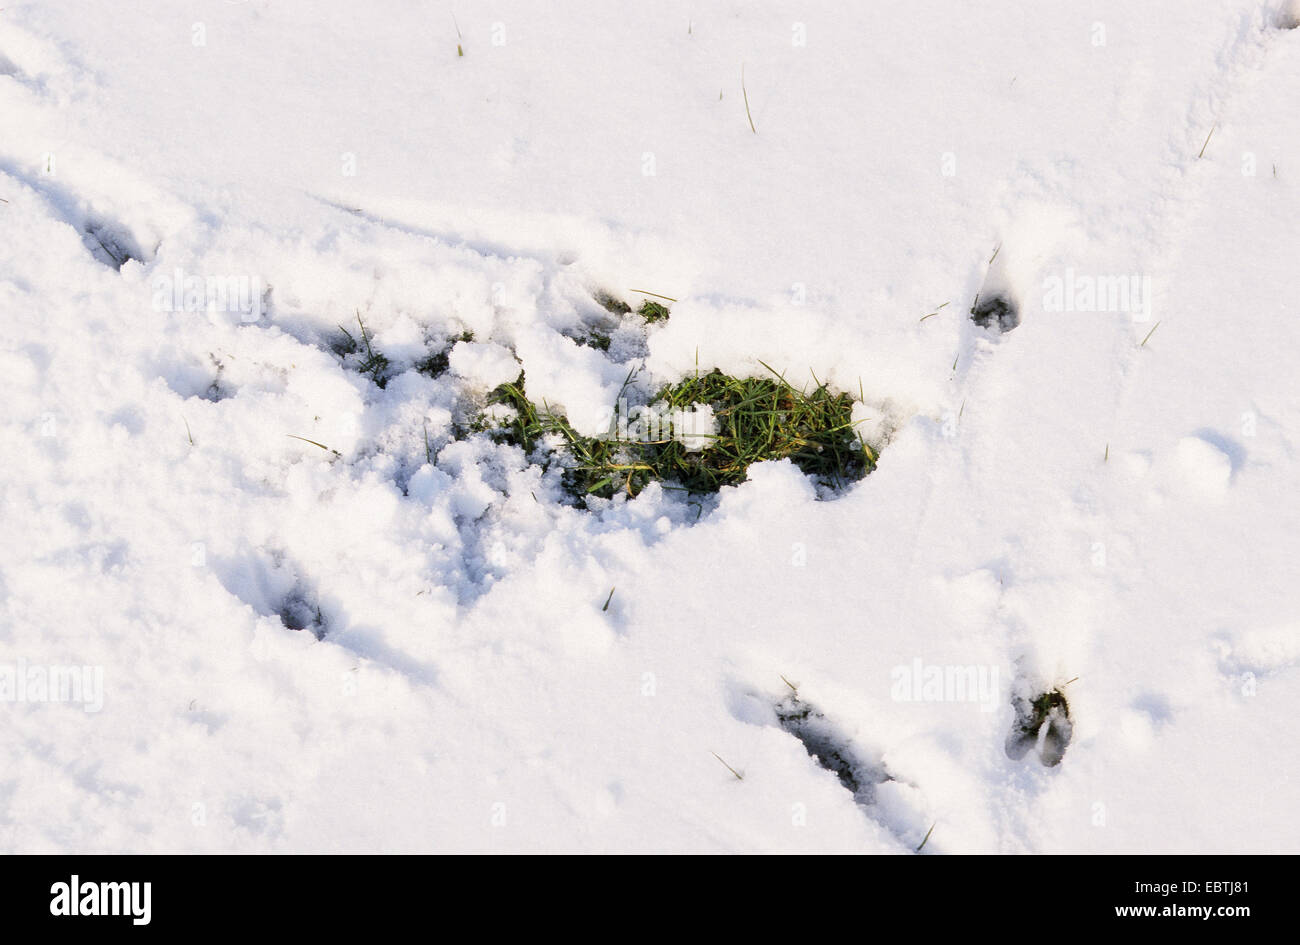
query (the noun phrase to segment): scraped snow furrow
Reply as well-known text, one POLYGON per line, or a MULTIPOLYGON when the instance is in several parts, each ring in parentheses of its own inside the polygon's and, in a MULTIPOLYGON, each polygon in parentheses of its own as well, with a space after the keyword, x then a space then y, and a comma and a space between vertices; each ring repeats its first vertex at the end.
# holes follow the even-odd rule
POLYGON ((881 786, 896 781, 881 760, 869 758, 859 746, 817 707, 794 693, 789 693, 774 705, 776 718, 781 728, 799 741, 808 754, 818 765, 835 775, 841 785, 852 794, 855 802, 864 813, 903 845, 914 850, 923 842, 927 825, 920 822, 914 809, 897 805, 888 810, 880 805, 878 793, 881 786))

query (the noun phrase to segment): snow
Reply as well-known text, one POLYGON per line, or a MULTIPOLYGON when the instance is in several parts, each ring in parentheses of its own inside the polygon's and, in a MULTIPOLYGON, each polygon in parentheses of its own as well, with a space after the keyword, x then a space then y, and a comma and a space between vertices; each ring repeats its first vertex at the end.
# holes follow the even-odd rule
POLYGON ((1278 29, 1284 9, 1252 0, 1070 4, 832 3, 491 4, 236 3, 126 8, 13 2, 0 11, 0 379, 0 673, 80 666, 102 671, 102 703, 1 696, 0 850, 31 851, 915 851, 929 852, 1294 851, 1300 672, 1298 471, 1300 323, 1291 294, 1300 185, 1300 31, 1278 29), (458 433, 492 387, 524 373, 530 398, 563 411, 580 434, 603 434, 633 365, 641 395, 702 369, 768 377, 764 362, 799 385, 819 380, 855 397, 864 436, 883 446, 876 472, 829 499, 787 460, 751 466, 747 483, 701 499, 665 487, 573 508, 555 468, 528 463, 519 448, 458 433), (1006 754, 1015 701, 1057 688, 1068 698, 1073 736, 1058 766, 1006 754), (895 669, 986 669, 997 698, 897 698, 895 669), (361 321, 390 370, 382 389, 334 349, 361 321), (601 292, 636 309, 649 292, 677 299, 666 323, 611 322, 601 292), (1001 336, 970 323, 974 298, 1013 298, 1021 323, 1001 336), (855 793, 810 754, 810 733, 841 750, 867 786, 855 793), (448 371, 433 378, 415 366, 450 347, 448 371), (609 351, 578 342, 599 324, 611 330, 609 351), (781 721, 792 697, 817 724, 781 721), (1135 276, 1138 296, 1101 301, 1135 276))
POLYGON ((509 348, 493 343, 478 343, 462 341, 454 345, 449 354, 450 367, 452 371, 486 391, 516 379, 519 372, 519 363, 509 348))

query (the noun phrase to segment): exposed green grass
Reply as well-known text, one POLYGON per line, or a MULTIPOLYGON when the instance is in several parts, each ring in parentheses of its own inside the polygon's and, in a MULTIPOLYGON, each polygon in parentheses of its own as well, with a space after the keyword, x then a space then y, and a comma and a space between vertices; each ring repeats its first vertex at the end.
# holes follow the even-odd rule
MULTIPOLYGON (((374 350, 368 333, 358 311, 356 315, 365 352, 356 368, 359 372, 370 376, 371 380, 381 389, 385 387, 389 379, 390 360, 384 355, 374 350)), ((350 355, 359 354, 361 346, 347 329, 339 325, 344 337, 331 345, 333 352, 344 360, 350 355)))
MULTIPOLYGON (((633 497, 651 483, 704 495, 744 481, 751 463, 789 458, 799 469, 825 487, 839 488, 873 471, 877 455, 856 431, 852 416, 854 399, 813 378, 814 386, 799 389, 765 364, 770 377, 736 378, 715 370, 661 388, 645 407, 633 408, 634 417, 617 416, 608 433, 598 436, 580 436, 563 415, 529 399, 522 372, 515 381, 498 386, 487 397, 488 408, 505 406, 509 411, 486 409, 466 424, 457 423, 456 437, 486 433, 496 442, 519 446, 531 462, 563 465, 565 486, 575 498, 609 498, 622 491, 633 497), (702 405, 711 409, 714 427, 673 431, 674 421, 695 416, 702 405)), ((331 346, 343 362, 365 374, 382 389, 393 371, 389 359, 376 349, 358 311, 359 339, 341 325, 342 337, 331 346)), ((448 370, 451 346, 474 338, 466 331, 413 366, 417 371, 436 378, 448 370)), ((637 312, 647 323, 669 318, 668 307, 646 298, 637 312)), ((594 327, 580 342, 606 351, 611 335, 594 327)), ((596 299, 611 312, 631 314, 629 305, 600 294, 596 299)), ((424 433, 425 461, 433 462, 433 449, 426 429, 424 433)), ((332 453, 330 447, 300 438, 332 453)), ((620 396, 619 410, 628 407, 620 396)))
POLYGON ((603 351, 608 351, 613 337, 606 331, 594 327, 588 329, 584 334, 574 339, 579 345, 593 348, 603 351))
POLYGON ((487 415, 482 415, 472 423, 469 432, 490 432, 494 441, 518 446, 529 456, 535 452, 539 440, 547 433, 555 429, 557 424, 567 425, 567 421, 544 410, 540 411, 527 397, 524 391, 524 373, 516 381, 503 384, 494 389, 487 397, 488 405, 503 405, 513 409, 514 415, 506 424, 495 424, 487 415))
POLYGON ((651 300, 645 300, 638 312, 647 324, 655 323, 669 318, 670 311, 667 306, 651 300))
MULTIPOLYGON (((607 293, 599 292, 593 297, 614 319, 607 318, 596 324, 587 324, 576 334, 570 335, 579 345, 594 348, 601 351, 609 351, 614 334, 623 322, 624 317, 633 313, 631 306, 607 293)), ((636 311, 644 324, 651 324, 667 320, 670 314, 669 308, 662 303, 646 299, 636 311)))
POLYGON ((377 353, 372 346, 367 332, 358 311, 357 318, 363 342, 366 349, 366 356, 358 368, 363 373, 369 374, 372 380, 378 387, 383 388, 386 384, 389 365, 389 359, 381 353, 377 353))
POLYGON ((625 302, 604 291, 597 291, 593 297, 596 302, 608 311, 616 315, 623 315, 631 312, 631 307, 625 302))
MULTIPOLYGON (((666 320, 669 316, 670 310, 667 306, 646 298, 636 312, 648 324, 666 320)), ((633 311, 630 305, 606 292, 600 291, 593 296, 595 301, 608 311, 617 316, 623 316, 633 311)), ((677 301, 675 299, 642 290, 631 290, 643 295, 651 295, 669 302, 677 301)))
POLYGON ((786 458, 825 486, 840 487, 874 470, 876 454, 857 433, 851 417, 854 400, 844 393, 834 393, 820 381, 812 390, 797 390, 775 371, 767 378, 734 378, 716 370, 664 387, 650 404, 662 417, 703 404, 712 407, 717 429, 705 449, 692 451, 667 428, 652 440, 620 435, 627 423, 603 437, 580 436, 562 416, 533 403, 526 394, 523 377, 494 389, 488 402, 512 407, 513 418, 493 428, 489 420, 479 420, 478 429, 491 431, 497 440, 520 446, 531 457, 547 434, 557 434, 569 459, 564 478, 573 495, 608 498, 621 491, 634 496, 653 481, 695 493, 710 493, 745 480, 751 463, 786 458))

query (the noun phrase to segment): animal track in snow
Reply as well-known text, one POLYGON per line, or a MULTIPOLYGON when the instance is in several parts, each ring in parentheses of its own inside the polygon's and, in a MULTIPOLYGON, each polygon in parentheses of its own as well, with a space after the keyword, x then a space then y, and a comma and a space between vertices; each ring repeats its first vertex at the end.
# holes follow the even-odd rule
POLYGON ((977 326, 995 330, 1000 333, 1010 332, 1021 323, 1018 308, 1009 298, 1001 294, 984 294, 977 298, 970 312, 971 319, 977 326))
POLYGON ((1274 26, 1281 30, 1293 30, 1300 26, 1300 0, 1283 0, 1276 12, 1274 19, 1274 26))
POLYGON ((316 592, 305 578, 301 570, 281 551, 267 551, 224 562, 214 562, 213 570, 227 590, 262 615, 278 617, 286 629, 298 631, 309 629, 318 640, 324 639, 330 628, 316 592))
POLYGON ((774 711, 780 727, 799 741, 810 756, 823 768, 835 774, 844 788, 852 793, 855 803, 876 823, 903 845, 918 852, 928 838, 924 824, 904 798, 893 798, 903 803, 890 803, 888 812, 881 804, 880 791, 890 786, 905 788, 910 787, 896 780, 881 761, 870 758, 816 706, 800 698, 797 692, 792 692, 775 704, 774 711))
POLYGON ((1013 697, 1016 717, 1006 742, 1005 751, 1009 758, 1020 761, 1032 750, 1036 750, 1040 761, 1045 767, 1053 767, 1060 764, 1071 741, 1073 730, 1068 703, 1059 686, 1030 698, 1020 695, 1013 697))
POLYGON ((810 756, 822 767, 836 775, 843 786, 852 793, 860 804, 873 804, 875 799, 875 786, 891 779, 881 765, 865 760, 854 748, 850 739, 829 722, 820 710, 792 693, 776 704, 775 711, 781 727, 799 740, 810 756))
MULTIPOLYGON (((46 164, 47 173, 35 175, 7 161, 0 161, 0 171, 20 182, 45 200, 56 217, 75 229, 89 252, 97 261, 119 272, 126 263, 132 260, 148 262, 153 254, 146 253, 131 228, 121 221, 115 220, 91 206, 90 202, 61 183, 53 176, 53 164, 46 164)), ((47 157, 47 162, 53 162, 53 157, 47 157)))
POLYGON ((970 318, 977 326, 1003 334, 1009 332, 1018 326, 1021 320, 1019 307, 1011 288, 1011 280, 1005 266, 1000 244, 989 260, 988 269, 983 284, 970 309, 970 318))
POLYGON ((1220 670, 1224 675, 1246 682, 1253 682, 1300 666, 1300 623, 1293 622, 1220 635, 1215 642, 1220 670))
POLYGON ((84 243, 98 261, 120 272, 122 268, 129 260, 144 260, 144 254, 129 230, 122 225, 109 222, 103 219, 91 217, 85 220, 81 227, 84 243))

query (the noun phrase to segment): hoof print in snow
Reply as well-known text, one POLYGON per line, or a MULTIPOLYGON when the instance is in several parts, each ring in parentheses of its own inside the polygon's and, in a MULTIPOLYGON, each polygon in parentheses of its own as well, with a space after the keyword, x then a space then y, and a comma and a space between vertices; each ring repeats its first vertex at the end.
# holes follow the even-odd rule
POLYGON ((1003 333, 1011 331, 1021 323, 1018 309, 1014 302, 1002 294, 990 294, 977 297, 970 311, 970 318, 977 326, 1003 333))
POLYGON ((203 399, 213 403, 217 403, 233 395, 233 390, 224 382, 222 376, 226 365, 213 352, 208 355, 215 367, 215 373, 212 381, 202 395, 203 399))
POLYGON ((249 606, 260 616, 277 618, 285 629, 295 631, 310 630, 319 641, 332 629, 320 606, 320 597, 313 583, 306 578, 299 567, 281 550, 268 550, 229 559, 214 559, 211 563, 220 581, 227 591, 249 606))
POLYGON ((303 594, 296 592, 286 597, 279 610, 278 615, 286 629, 297 631, 310 630, 319 641, 326 635, 326 624, 319 605, 312 604, 303 594))
MULTIPOLYGON (((640 307, 635 311, 647 325, 667 320, 671 314, 668 306, 650 299, 644 299, 640 307)), ((607 292, 598 291, 593 294, 594 300, 603 308, 610 313, 619 317, 630 314, 634 311, 631 305, 607 292)))
POLYGON ((850 791, 861 805, 874 802, 875 786, 892 779, 881 767, 866 761, 856 754, 849 738, 837 730, 815 706, 791 694, 775 705, 775 712, 782 729, 799 740, 809 755, 823 768, 835 774, 844 788, 850 791))
MULTIPOLYGON (((450 369, 450 354, 453 347, 459 342, 469 343, 474 341, 474 335, 472 331, 464 331, 458 335, 448 338, 440 348, 415 363, 414 367, 417 372, 433 379, 439 378, 450 369)), ((334 347, 335 353, 341 356, 355 351, 355 342, 348 336, 348 341, 352 341, 353 347, 345 351, 340 349, 339 344, 334 347)))
POLYGON ((83 241, 94 257, 100 262, 118 271, 129 261, 143 259, 143 254, 129 233, 123 228, 103 221, 87 220, 83 229, 83 241))
POLYGON ((1040 761, 1045 767, 1053 767, 1060 764, 1072 737, 1072 728, 1068 703, 1063 693, 1058 688, 1038 695, 1031 700, 1022 696, 1015 698, 1016 718, 1005 746, 1006 755, 1013 760, 1023 759, 1031 750, 1037 750, 1040 761))
POLYGON ((614 335, 619 331, 623 323, 622 317, 613 317, 603 311, 592 317, 586 318, 570 332, 564 334, 581 347, 589 347, 609 354, 614 335))
POLYGON ((906 849, 919 853, 929 838, 926 828, 927 824, 933 829, 933 820, 922 816, 919 791, 916 787, 891 775, 880 758, 866 754, 816 706, 800 698, 793 685, 786 680, 792 691, 774 705, 776 719, 783 730, 797 739, 811 758, 822 768, 835 774, 841 785, 852 794, 854 802, 867 817, 906 849))
POLYGON ((607 311, 617 316, 628 314, 632 311, 631 306, 625 302, 604 291, 598 291, 593 294, 593 299, 603 308, 607 311))
POLYGON ((594 348, 598 350, 608 352, 612 341, 611 331, 601 326, 587 327, 581 334, 572 338, 580 346, 594 348))
POLYGON ((646 299, 637 310, 627 302, 607 292, 597 290, 591 296, 600 309, 584 317, 579 325, 565 334, 580 346, 594 348, 620 364, 643 357, 648 353, 646 347, 646 326, 666 320, 670 313, 666 305, 646 299))

